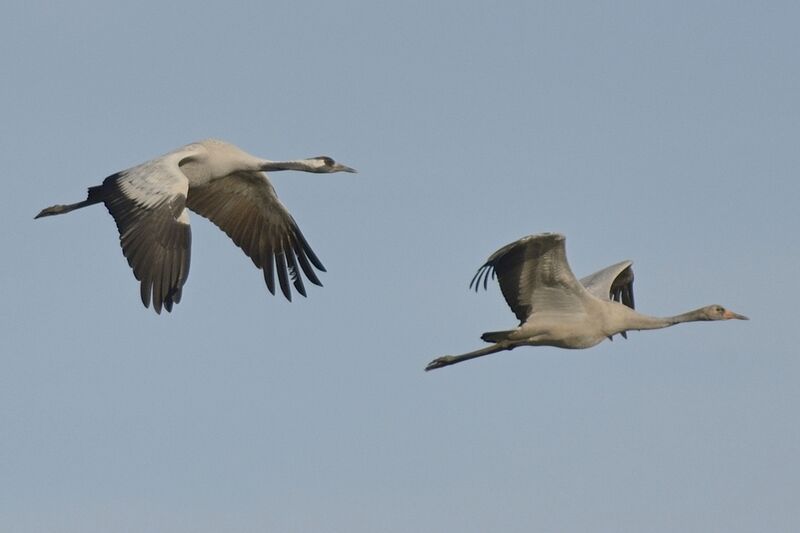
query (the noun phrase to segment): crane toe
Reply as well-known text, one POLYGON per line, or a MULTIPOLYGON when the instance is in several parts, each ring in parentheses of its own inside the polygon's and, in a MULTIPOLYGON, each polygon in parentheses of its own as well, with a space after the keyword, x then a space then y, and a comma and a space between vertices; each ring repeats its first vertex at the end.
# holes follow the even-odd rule
POLYGON ((425 371, 429 371, 435 369, 450 365, 454 362, 454 356, 444 356, 437 358, 432 361, 426 366, 425 371))

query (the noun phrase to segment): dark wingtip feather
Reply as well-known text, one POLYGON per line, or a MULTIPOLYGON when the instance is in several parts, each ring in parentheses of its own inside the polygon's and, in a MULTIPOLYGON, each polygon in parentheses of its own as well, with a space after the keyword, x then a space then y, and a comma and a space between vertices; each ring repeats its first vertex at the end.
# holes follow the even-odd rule
POLYGON ((470 283, 470 288, 475 290, 476 293, 480 288, 481 283, 483 283, 484 290, 488 288, 488 280, 490 273, 493 273, 493 267, 488 263, 480 267, 470 283))
POLYGON ((307 297, 306 291, 301 279, 298 276, 298 278, 294 283, 295 288, 300 295, 304 297, 307 297))
POLYGON ((269 252, 264 263, 263 273, 265 281, 269 291, 273 295, 275 295, 274 263, 274 255, 270 252, 269 252))
POLYGON ((478 269, 470 282, 469 287, 469 289, 473 289, 477 292, 480 283, 479 279, 481 274, 485 268, 485 264, 478 269))
POLYGON ((278 276, 279 284, 284 295, 288 301, 291 301, 291 291, 288 280, 286 260, 284 255, 282 252, 275 255, 276 268, 278 276))
POLYGON ((304 273, 310 282, 318 286, 322 286, 322 284, 309 262, 302 248, 296 248, 297 258, 302 269, 304 273))
POLYGON ((160 284, 158 279, 152 280, 151 297, 151 301, 154 309, 156 313, 160 315, 162 308, 162 303, 163 303, 160 284))
POLYGON ((296 290, 304 297, 306 297, 306 293, 302 276, 300 273, 295 255, 291 249, 287 253, 288 264, 289 268, 289 273, 296 290))
POLYGON ((327 271, 308 243, 304 236, 297 225, 295 224, 293 229, 296 236, 298 240, 302 245, 304 251, 308 258, 315 267, 319 270, 323 272, 327 272, 327 271))
POLYGON ((146 308, 150 308, 151 286, 152 282, 146 278, 141 281, 140 288, 140 296, 143 304, 146 308))

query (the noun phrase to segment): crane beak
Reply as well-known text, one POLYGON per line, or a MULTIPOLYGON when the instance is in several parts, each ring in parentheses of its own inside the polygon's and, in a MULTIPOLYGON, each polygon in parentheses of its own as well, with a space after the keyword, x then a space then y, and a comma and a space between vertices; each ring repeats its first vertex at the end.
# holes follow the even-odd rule
POLYGON ((346 172, 351 173, 357 173, 357 170, 348 166, 342 164, 336 163, 334 167, 333 168, 334 171, 346 172))
POLYGON ((725 310, 723 314, 723 318, 727 320, 731 319, 748 320, 750 319, 746 316, 735 313, 729 310, 725 310))

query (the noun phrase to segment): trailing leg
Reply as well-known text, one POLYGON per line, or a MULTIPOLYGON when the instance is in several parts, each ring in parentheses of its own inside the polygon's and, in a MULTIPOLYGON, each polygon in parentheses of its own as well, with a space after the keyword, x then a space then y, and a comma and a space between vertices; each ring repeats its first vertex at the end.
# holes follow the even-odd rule
POLYGON ((103 202, 102 187, 103 186, 89 187, 88 196, 86 200, 72 204, 60 204, 51 206, 41 210, 39 214, 35 216, 35 219, 48 216, 63 214, 94 204, 103 202))
POLYGON ((506 341, 502 341, 490 346, 460 355, 452 356, 454 355, 443 356, 433 360, 426 366, 425 371, 429 371, 435 369, 454 364, 471 359, 507 350, 513 349, 516 345, 506 341))

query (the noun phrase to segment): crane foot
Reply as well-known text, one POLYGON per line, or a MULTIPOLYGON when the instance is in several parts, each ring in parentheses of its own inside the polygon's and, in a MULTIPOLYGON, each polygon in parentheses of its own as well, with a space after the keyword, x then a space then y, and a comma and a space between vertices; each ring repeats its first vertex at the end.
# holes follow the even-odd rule
POLYGON ((432 361, 426 366, 425 371, 428 371, 446 366, 453 364, 454 356, 442 356, 432 361))

